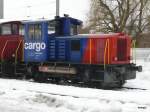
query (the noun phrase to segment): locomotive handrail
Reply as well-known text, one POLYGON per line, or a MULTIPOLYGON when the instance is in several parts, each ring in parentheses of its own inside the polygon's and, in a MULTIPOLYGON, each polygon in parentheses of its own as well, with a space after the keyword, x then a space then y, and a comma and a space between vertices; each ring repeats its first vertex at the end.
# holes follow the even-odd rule
POLYGON ((1 59, 3 62, 3 54, 8 42, 8 40, 7 40, 2 50, 1 55, 1 59))
POLYGON ((110 40, 108 40, 108 64, 110 64, 110 40))
POLYGON ((17 59, 18 57, 17 54, 18 56, 18 51, 20 47, 22 40, 20 40, 20 41, 17 48, 15 52, 15 63, 17 63, 17 59))
POLYGON ((22 45, 23 49, 22 47, 22 61, 24 61, 24 40, 22 40, 23 44, 22 45))
POLYGON ((92 49, 92 40, 90 38, 90 65, 92 62, 92 51, 91 53, 92 49))
POLYGON ((15 40, 7 40, 2 50, 1 56, 2 62, 3 60, 3 55, 6 47, 9 41, 10 42, 15 40))
POLYGON ((108 57, 107 55, 108 59, 108 65, 109 63, 109 43, 110 45, 109 40, 108 38, 106 41, 104 52, 104 70, 106 67, 106 56, 107 50, 108 52, 108 57), (108 50, 107 49, 108 47, 108 50))
POLYGON ((4 52, 6 48, 8 43, 11 42, 18 42, 15 40, 7 40, 2 50, 1 57, 1 58, 3 62, 3 58, 4 52))

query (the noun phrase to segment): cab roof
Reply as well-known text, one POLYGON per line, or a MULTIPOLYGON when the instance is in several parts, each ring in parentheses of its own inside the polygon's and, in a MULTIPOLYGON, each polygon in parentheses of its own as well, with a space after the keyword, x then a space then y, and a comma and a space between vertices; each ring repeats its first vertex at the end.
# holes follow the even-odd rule
POLYGON ((24 24, 29 23, 34 23, 47 22, 52 22, 56 20, 57 19, 58 20, 62 20, 63 22, 64 19, 68 19, 72 22, 70 23, 74 23, 78 25, 82 24, 82 21, 79 20, 74 18, 68 17, 59 17, 55 19, 39 19, 33 20, 35 19, 31 20, 26 20, 21 22, 24 24))

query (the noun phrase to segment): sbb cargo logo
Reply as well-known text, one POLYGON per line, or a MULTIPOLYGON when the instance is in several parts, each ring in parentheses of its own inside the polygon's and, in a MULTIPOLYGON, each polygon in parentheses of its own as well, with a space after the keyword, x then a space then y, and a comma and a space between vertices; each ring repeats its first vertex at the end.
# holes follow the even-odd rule
POLYGON ((46 49, 46 45, 43 41, 43 43, 25 43, 24 47, 25 47, 26 50, 34 50, 38 52, 40 52, 42 50, 46 49))

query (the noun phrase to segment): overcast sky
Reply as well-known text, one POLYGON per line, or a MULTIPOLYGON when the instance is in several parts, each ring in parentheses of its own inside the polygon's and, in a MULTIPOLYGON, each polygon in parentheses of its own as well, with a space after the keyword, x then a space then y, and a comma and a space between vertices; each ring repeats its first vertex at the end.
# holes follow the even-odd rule
MULTIPOLYGON (((38 18, 42 18, 42 17, 46 18, 50 18, 50 19, 54 17, 55 15, 55 10, 56 0, 4 0, 5 8, 5 13, 4 17, 7 18, 34 18, 34 19, 38 18)), ((60 13, 61 17, 65 12, 65 14, 69 14, 72 18, 73 17, 83 20, 84 22, 86 19, 89 8, 89 0, 60 0, 60 13)))

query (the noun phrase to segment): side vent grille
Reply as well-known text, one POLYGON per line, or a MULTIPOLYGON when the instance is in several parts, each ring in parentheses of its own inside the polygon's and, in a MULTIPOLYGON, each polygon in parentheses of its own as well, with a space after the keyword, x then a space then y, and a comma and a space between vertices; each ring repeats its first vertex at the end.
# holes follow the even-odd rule
POLYGON ((50 59, 55 59, 56 57, 55 53, 56 51, 56 46, 55 48, 56 44, 56 41, 55 40, 51 40, 49 46, 50 59))

